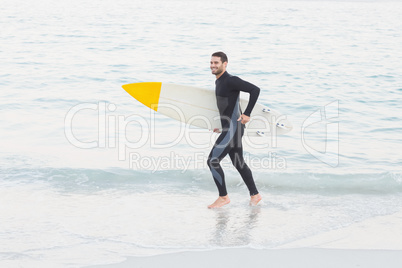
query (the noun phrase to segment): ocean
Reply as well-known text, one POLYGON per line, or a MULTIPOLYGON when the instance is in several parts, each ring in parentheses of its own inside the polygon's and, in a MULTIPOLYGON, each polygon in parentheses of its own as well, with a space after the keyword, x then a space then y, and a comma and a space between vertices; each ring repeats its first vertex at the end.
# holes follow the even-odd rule
POLYGON ((402 204, 402 71, 402 1, 219 1, 105 0, 39 1, 1 0, 0 12, 0 267, 81 267, 122 261, 127 256, 147 256, 179 251, 242 248, 269 249, 366 220, 400 211, 402 204), (217 136, 208 131, 189 127, 152 111, 135 100, 121 88, 122 84, 150 81, 160 81, 214 89, 215 78, 209 68, 210 55, 216 51, 225 51, 229 56, 228 72, 261 87, 259 102, 283 113, 293 125, 293 130, 284 136, 244 138, 245 156, 264 201, 256 207, 250 207, 247 189, 227 158, 223 163, 231 205, 212 211, 206 207, 217 198, 217 190, 205 161, 217 136))

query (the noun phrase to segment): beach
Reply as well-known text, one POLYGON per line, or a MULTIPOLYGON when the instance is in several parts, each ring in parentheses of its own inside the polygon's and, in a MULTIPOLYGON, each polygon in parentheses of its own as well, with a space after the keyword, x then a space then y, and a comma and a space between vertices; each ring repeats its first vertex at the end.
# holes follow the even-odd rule
POLYGON ((172 265, 179 267, 194 267, 198 268, 205 267, 220 267, 224 266, 233 267, 243 267, 249 265, 265 265, 271 267, 291 268, 304 267, 315 268, 326 267, 331 268, 346 267, 344 268, 359 267, 376 268, 385 266, 392 268, 400 267, 402 262, 401 251, 363 250, 320 249, 312 249, 304 248, 302 249, 262 250, 240 249, 227 249, 204 252, 186 252, 150 257, 131 257, 123 263, 110 265, 92 266, 95 267, 114 267, 118 268, 135 267, 158 267, 172 265))
POLYGON ((324 267, 335 268, 342 267, 346 268, 357 267, 375 268, 380 267, 398 268, 402 263, 402 232, 400 226, 402 226, 402 211, 395 214, 374 218, 339 229, 289 243, 274 249, 252 249, 248 248, 218 249, 210 251, 190 251, 143 257, 128 257, 124 262, 107 265, 91 266, 92 267, 119 267, 123 268, 130 267, 157 267, 174 265, 176 267, 243 267, 249 265, 267 265, 271 267, 282 267, 286 268, 301 267, 317 268, 324 267))

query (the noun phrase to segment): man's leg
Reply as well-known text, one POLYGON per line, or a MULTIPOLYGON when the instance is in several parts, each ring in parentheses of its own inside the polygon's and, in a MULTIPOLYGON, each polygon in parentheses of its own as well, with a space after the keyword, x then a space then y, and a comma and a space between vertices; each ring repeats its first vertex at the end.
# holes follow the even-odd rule
POLYGON ((230 200, 227 194, 226 186, 225 181, 225 176, 222 168, 220 164, 221 160, 227 155, 230 150, 230 143, 225 144, 221 141, 223 141, 227 133, 221 133, 217 140, 208 157, 207 164, 210 169, 219 192, 219 198, 212 204, 207 207, 211 208, 215 208, 220 207, 227 204, 231 201, 230 200))
POLYGON ((259 201, 261 201, 262 198, 257 189, 254 181, 252 173, 250 169, 244 160, 243 153, 242 144, 240 143, 235 147, 230 150, 229 155, 233 164, 240 174, 248 189, 251 197, 250 202, 251 205, 257 205, 259 201))

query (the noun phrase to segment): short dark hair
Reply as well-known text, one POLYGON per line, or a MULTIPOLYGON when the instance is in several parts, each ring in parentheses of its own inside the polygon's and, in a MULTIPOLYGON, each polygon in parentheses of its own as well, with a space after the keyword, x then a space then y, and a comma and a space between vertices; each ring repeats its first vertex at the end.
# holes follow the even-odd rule
POLYGON ((227 62, 228 62, 228 58, 226 54, 223 52, 216 52, 212 54, 212 57, 220 57, 220 58, 222 62, 222 63, 227 62))

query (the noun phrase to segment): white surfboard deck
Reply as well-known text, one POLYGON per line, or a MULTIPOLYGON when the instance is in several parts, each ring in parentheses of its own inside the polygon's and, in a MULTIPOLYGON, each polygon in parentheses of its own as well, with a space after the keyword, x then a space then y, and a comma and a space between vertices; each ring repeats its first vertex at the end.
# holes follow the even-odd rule
MULTIPOLYGON (((142 100, 147 97, 147 92, 151 93, 154 89, 148 85, 152 83, 150 83, 136 83, 123 85, 123 88, 136 99, 152 109, 173 119, 198 127, 211 130, 216 128, 221 129, 220 117, 216 101, 215 91, 213 90, 196 87, 166 83, 154 83, 159 85, 160 89, 159 98, 152 97, 152 103, 147 103, 142 100), (136 95, 141 91, 141 95, 136 95)), ((245 135, 252 136, 274 136, 284 134, 292 130, 293 126, 287 119, 286 115, 282 115, 278 112, 257 102, 252 111, 251 116, 251 121, 246 124, 245 135)), ((240 104, 242 112, 246 109, 249 98, 240 97, 240 104)))

